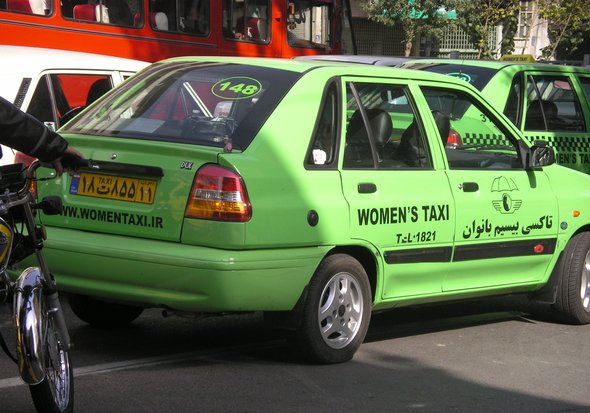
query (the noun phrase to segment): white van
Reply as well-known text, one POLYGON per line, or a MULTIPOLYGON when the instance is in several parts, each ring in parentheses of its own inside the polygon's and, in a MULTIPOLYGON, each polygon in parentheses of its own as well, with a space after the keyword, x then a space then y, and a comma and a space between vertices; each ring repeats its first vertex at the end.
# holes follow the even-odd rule
MULTIPOLYGON (((17 107, 41 120, 49 127, 56 130, 80 111, 107 91, 118 85, 136 72, 147 66, 148 62, 87 53, 28 47, 0 45, 0 96, 14 103, 17 107)), ((10 148, 2 146, 2 157, 0 165, 13 163, 15 152, 10 148)))

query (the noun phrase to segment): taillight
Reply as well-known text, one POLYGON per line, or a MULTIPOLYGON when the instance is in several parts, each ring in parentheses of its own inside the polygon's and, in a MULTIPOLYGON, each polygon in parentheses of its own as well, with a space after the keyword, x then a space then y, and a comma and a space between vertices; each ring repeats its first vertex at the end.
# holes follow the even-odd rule
POLYGON ((251 206, 242 177, 230 170, 217 165, 209 164, 204 166, 197 172, 185 214, 186 217, 225 221, 245 222, 251 219, 251 206))
POLYGON ((446 146, 456 147, 462 145, 462 140, 460 134, 456 131, 452 129, 451 128, 448 135, 448 139, 446 143, 446 146))

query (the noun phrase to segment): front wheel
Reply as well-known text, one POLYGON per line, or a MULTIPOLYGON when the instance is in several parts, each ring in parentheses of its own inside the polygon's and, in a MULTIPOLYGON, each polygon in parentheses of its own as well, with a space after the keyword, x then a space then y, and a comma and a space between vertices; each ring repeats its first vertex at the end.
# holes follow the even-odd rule
POLYGON ((353 257, 343 254, 335 254, 324 259, 316 271, 308 287, 308 292, 304 304, 300 322, 295 334, 296 345, 306 358, 313 362, 325 364, 344 362, 350 360, 363 342, 369 326, 372 303, 370 285, 367 275, 362 265, 353 257))
POLYGON ((69 356, 69 351, 64 348, 54 323, 53 317, 50 314, 47 318, 47 324, 44 342, 43 343, 46 359, 44 368, 45 378, 38 384, 29 386, 31 394, 36 410, 41 413, 71 413, 73 410, 74 390, 73 377, 73 370, 69 356))
POLYGON ((562 263, 559 269, 559 285, 557 293, 556 301, 553 308, 564 321, 575 324, 586 324, 590 323, 590 232, 583 232, 575 236, 569 241, 563 254, 562 263))

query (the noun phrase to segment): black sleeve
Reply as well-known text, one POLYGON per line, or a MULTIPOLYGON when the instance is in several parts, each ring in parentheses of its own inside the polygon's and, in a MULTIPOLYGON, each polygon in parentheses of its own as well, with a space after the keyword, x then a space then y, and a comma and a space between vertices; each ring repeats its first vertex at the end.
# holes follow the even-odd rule
POLYGON ((32 116, 21 111, 15 106, 0 96, 0 143, 46 162, 50 162, 60 157, 66 149, 68 144, 60 135, 50 130, 41 122, 32 116))

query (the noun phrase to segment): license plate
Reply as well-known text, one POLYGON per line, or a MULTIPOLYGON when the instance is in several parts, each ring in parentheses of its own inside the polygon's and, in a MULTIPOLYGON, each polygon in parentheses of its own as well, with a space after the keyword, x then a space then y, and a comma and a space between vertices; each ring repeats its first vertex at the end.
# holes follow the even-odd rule
POLYGON ((86 173, 82 172, 73 176, 70 187, 70 194, 80 195, 139 203, 149 204, 153 204, 157 187, 157 181, 153 180, 142 179, 90 173, 86 173))

